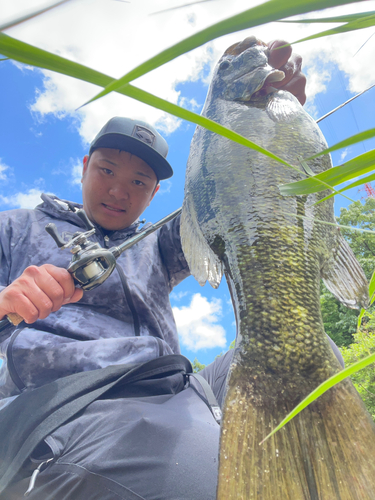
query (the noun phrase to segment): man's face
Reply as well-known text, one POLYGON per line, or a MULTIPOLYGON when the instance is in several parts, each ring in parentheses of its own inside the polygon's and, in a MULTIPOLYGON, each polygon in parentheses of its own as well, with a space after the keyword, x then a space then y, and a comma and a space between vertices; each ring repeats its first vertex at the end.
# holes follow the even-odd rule
POLYGON ((127 152, 106 148, 99 148, 92 153, 89 163, 87 155, 83 161, 82 189, 83 193, 83 206, 90 220, 95 222, 105 229, 110 230, 119 230, 130 226, 142 213, 150 203, 159 188, 155 172, 141 159, 127 152))

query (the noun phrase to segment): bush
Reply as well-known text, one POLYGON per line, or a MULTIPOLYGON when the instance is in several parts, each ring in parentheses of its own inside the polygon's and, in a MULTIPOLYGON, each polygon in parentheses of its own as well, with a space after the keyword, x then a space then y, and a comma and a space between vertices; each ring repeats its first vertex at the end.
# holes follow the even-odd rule
MULTIPOLYGON (((360 394, 370 414, 375 422, 375 365, 372 364, 351 376, 351 378, 356 388, 360 394)), ((375 352, 375 331, 370 332, 360 332, 353 335, 355 342, 347 347, 341 347, 340 349, 344 358, 346 367, 375 352)))

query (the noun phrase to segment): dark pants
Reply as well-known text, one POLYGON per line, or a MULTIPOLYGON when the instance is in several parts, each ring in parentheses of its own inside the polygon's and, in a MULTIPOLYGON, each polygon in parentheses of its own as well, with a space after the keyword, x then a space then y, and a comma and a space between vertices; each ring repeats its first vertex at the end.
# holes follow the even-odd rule
MULTIPOLYGON (((29 500, 210 500, 216 499, 219 434, 220 429, 207 405, 191 386, 174 395, 169 394, 138 398, 129 397, 125 398, 100 399, 92 403, 69 422, 60 427, 45 439, 45 447, 34 452, 34 462, 29 460, 11 486, 0 496, 0 500, 21 500, 29 485, 31 471, 38 463, 37 456, 43 454, 39 461, 51 457, 55 458, 37 477, 34 488, 28 497, 29 500)), ((231 350, 200 373, 210 384, 220 404, 224 396, 225 381, 232 355, 231 350)), ((341 363, 342 358, 336 346, 330 340, 333 350, 341 363)), ((199 390, 196 383, 191 383, 199 390)))
MULTIPOLYGON (((217 466, 219 427, 207 406, 191 387, 177 394, 143 398, 107 399, 95 401, 79 415, 46 438, 54 459, 37 477, 33 491, 27 497, 31 500, 134 500, 138 499, 157 500, 214 500, 216 496, 217 466)), ((6 500, 21 499, 28 487, 30 477, 11 485, 0 498, 6 500)))

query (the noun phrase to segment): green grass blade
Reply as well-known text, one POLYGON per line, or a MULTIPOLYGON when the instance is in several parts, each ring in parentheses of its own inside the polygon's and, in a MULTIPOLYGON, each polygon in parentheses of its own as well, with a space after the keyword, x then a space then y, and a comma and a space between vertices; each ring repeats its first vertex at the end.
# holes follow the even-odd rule
POLYGON ((304 23, 308 24, 313 23, 346 23, 360 19, 364 17, 370 16, 375 14, 375 11, 368 11, 368 12, 339 16, 330 17, 324 18, 306 19, 288 20, 283 20, 278 22, 285 23, 304 23))
POLYGON ((372 304, 374 302, 375 298, 375 269, 369 284, 369 290, 370 304, 372 304))
POLYGON ((328 390, 341 381, 351 375, 359 371, 375 361, 375 353, 344 369, 327 380, 320 385, 295 408, 283 420, 270 434, 268 434, 260 444, 262 444, 268 439, 305 408, 328 390))
POLYGON ((338 185, 355 177, 366 174, 375 167, 375 150, 371 150, 339 166, 332 168, 317 175, 304 180, 286 184, 279 186, 281 194, 285 196, 306 195, 324 190, 324 187, 320 184, 319 180, 323 181, 331 187, 338 185))
POLYGON ((175 10, 179 10, 183 8, 198 4, 212 1, 214 0, 196 0, 198 1, 191 2, 177 6, 172 7, 165 9, 153 12, 153 13, 149 15, 156 15, 167 12, 175 10))
MULTIPOLYGON (((325 187, 333 191, 330 196, 336 196, 334 195, 340 194, 345 198, 354 203, 354 200, 346 196, 341 194, 341 191, 337 191, 333 189, 330 185, 323 181, 319 179, 318 181, 325 187)), ((314 179, 317 179, 314 175, 313 171, 310 168, 304 159, 300 158, 299 159, 301 164, 304 170, 310 177, 314 177, 314 179)), ((322 202, 322 200, 321 200, 315 204, 322 202)))
POLYGON ((2 31, 13 27, 31 19, 52 9, 70 0, 62 0, 50 6, 18 18, 4 24, 0 25, 0 31, 2 31))
POLYGON ((268 151, 242 136, 231 130, 209 119, 160 98, 129 84, 119 90, 123 93, 123 94, 162 110, 181 118, 194 123, 245 146, 255 150, 281 163, 290 168, 302 173, 299 168, 291 165, 279 157, 268 151))
POLYGON ((288 212, 280 211, 278 212, 282 214, 302 219, 311 221, 312 222, 316 222, 321 224, 326 225, 332 226, 336 228, 340 228, 357 232, 366 233, 370 233, 371 235, 375 235, 375 230, 366 229, 350 226, 343 225, 332 222, 324 221, 319 219, 288 212))
MULTIPOLYGON (((372 277, 369 284, 369 290, 370 304, 371 306, 375 299, 375 270, 372 275, 372 277)), ((361 331, 360 330, 362 319, 365 313, 365 309, 362 308, 358 317, 357 324, 357 331, 361 331)), ((370 351, 369 354, 371 354, 370 351)))
POLYGON ((357 331, 361 330, 360 329, 361 324, 362 320, 363 317, 365 313, 365 309, 361 308, 360 313, 358 317, 357 324, 357 331))
POLYGON ((22 63, 62 74, 104 87, 114 79, 106 75, 64 58, 15 39, 3 33, 0 33, 0 54, 22 63))
POLYGON ((370 175, 362 178, 350 184, 335 192, 334 192, 318 201, 313 205, 317 205, 329 199, 337 194, 340 194, 345 191, 354 187, 360 186, 368 182, 375 180, 375 173, 374 173, 370 175))
POLYGON ((283 2, 279 0, 270 0, 262 4, 213 25, 183 40, 146 61, 129 72, 115 82, 113 82, 97 95, 86 103, 87 104, 115 90, 181 55, 221 36, 231 33, 288 17, 330 7, 358 2, 360 0, 290 0, 283 2))
MULTIPOLYGON (((5 55, 20 62, 50 70, 98 85, 104 87, 113 80, 111 77, 79 64, 37 48, 14 39, 0 32, 0 53, 5 55)), ((118 92, 160 109, 176 116, 187 120, 207 128, 212 131, 268 156, 273 159, 282 163, 288 167, 300 171, 297 167, 292 166, 282 159, 238 134, 206 118, 155 96, 133 86, 129 85, 117 90, 118 92)))
POLYGON ((9 58, 0 58, 0 61, 4 61, 9 60, 9 58))
POLYGON ((364 141, 371 138, 375 136, 375 128, 373 128, 368 130, 354 135, 314 155, 304 159, 306 161, 308 161, 328 153, 350 146, 359 142, 364 141))
POLYGON ((375 14, 373 14, 368 16, 362 17, 341 26, 312 35, 296 41, 291 44, 291 45, 327 36, 353 31, 370 27, 375 25, 375 14))

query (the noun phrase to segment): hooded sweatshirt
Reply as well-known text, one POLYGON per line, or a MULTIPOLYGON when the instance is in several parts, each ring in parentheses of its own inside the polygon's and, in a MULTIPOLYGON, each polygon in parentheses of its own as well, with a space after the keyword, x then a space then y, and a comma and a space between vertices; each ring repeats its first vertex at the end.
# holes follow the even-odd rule
MULTIPOLYGON (((182 251, 179 230, 180 220, 176 218, 125 251, 117 260, 117 267, 103 284, 91 291, 84 291, 83 298, 77 303, 64 305, 60 310, 30 325, 20 324, 21 328, 9 327, 0 332, 0 355, 3 360, 0 370, 0 408, 12 400, 25 388, 32 389, 67 375, 117 364, 145 362, 160 356, 180 353, 177 333, 168 293, 190 273, 182 251)), ((71 207, 80 208, 83 206, 43 194, 43 202, 33 210, 19 209, 0 213, 0 292, 20 276, 27 267, 32 265, 39 266, 47 263, 67 269, 71 259, 70 251, 59 249, 44 227, 52 221, 64 239, 69 240, 76 231, 86 231, 81 220, 71 207)), ((140 221, 136 222, 126 229, 110 232, 105 236, 102 229, 96 225, 96 232, 90 239, 107 248, 118 245, 139 231, 140 221)))

